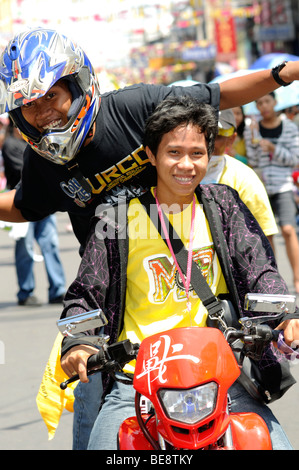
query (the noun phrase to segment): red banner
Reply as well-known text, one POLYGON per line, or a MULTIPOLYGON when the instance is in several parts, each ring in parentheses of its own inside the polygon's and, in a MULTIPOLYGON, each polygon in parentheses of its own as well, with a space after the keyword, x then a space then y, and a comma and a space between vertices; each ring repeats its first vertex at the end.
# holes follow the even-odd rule
POLYGON ((233 16, 228 12, 224 12, 220 18, 215 18, 214 22, 215 26, 215 33, 217 49, 217 58, 221 57, 221 60, 229 60, 235 57, 237 52, 237 45, 235 24, 233 16))

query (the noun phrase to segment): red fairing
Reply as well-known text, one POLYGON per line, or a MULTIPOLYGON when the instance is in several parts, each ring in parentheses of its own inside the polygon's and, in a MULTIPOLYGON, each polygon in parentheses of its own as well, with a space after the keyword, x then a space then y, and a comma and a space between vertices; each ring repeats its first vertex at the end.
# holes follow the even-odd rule
MULTIPOLYGON (((232 413, 230 416, 230 421, 234 445, 233 449, 220 446, 215 443, 208 447, 209 450, 272 450, 271 440, 268 429, 263 419, 258 415, 254 413, 232 413)), ((136 416, 123 421, 119 431, 119 445, 120 450, 153 450, 153 448, 140 429, 136 416)), ((157 440, 157 436, 155 418, 153 418, 148 422, 147 427, 151 435, 157 440)), ((145 415, 144 419, 148 418, 145 415)))
POLYGON ((254 413, 233 413, 230 415, 231 423, 231 427, 235 450, 272 450, 271 440, 268 428, 264 420, 258 415, 254 413))
POLYGON ((157 429, 164 439, 177 448, 194 449, 201 448, 214 442, 222 435, 228 426, 230 420, 227 411, 227 394, 228 390, 238 377, 240 373, 238 365, 230 348, 221 332, 213 328, 201 328, 194 327, 173 329, 147 338, 141 344, 137 359, 134 377, 134 388, 141 394, 145 396, 152 402, 156 412, 158 424, 157 429), (182 423, 169 418, 162 406, 157 392, 162 389, 188 389, 210 382, 215 382, 218 387, 218 393, 216 405, 211 414, 195 424, 182 423))
MULTIPOLYGON (((119 440, 119 450, 154 450, 150 443, 146 438, 144 434, 139 425, 136 417, 132 417, 127 419, 122 423, 120 427, 118 436, 119 440)), ((149 432, 157 442, 158 438, 156 428, 155 416, 149 420, 147 424, 147 428, 149 432)), ((142 417, 145 420, 149 417, 146 415, 142 417)))

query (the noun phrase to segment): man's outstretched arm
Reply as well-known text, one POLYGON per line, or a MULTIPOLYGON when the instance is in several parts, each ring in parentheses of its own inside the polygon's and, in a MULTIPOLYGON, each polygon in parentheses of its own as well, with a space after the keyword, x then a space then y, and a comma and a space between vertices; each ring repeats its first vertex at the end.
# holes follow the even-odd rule
MULTIPOLYGON (((258 98, 267 94, 280 86, 274 79, 271 72, 271 69, 267 69, 229 79, 220 83, 220 109, 226 109, 245 104, 254 101, 258 98)), ((279 76, 284 82, 289 83, 295 80, 299 80, 299 61, 290 61, 279 71, 279 76)))
POLYGON ((15 207, 14 203, 14 199, 16 191, 17 190, 12 190, 0 194, 0 220, 11 222, 25 222, 26 220, 22 215, 20 210, 15 207))

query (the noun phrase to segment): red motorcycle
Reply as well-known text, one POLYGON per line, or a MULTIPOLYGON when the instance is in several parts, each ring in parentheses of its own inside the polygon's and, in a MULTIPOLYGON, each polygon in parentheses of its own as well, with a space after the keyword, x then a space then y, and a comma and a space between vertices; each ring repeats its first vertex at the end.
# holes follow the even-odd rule
MULTIPOLYGON (((135 409, 137 414, 125 420, 119 430, 119 450, 167 450, 171 449, 208 450, 268 450, 272 448, 268 429, 262 418, 254 413, 231 413, 230 408, 228 390, 240 375, 240 366, 235 357, 233 350, 240 351, 240 343, 247 353, 256 350, 256 343, 259 351, 272 340, 277 341, 278 332, 263 324, 265 317, 241 319, 241 329, 228 328, 223 332, 216 328, 176 328, 147 338, 139 345, 133 344, 128 340, 107 346, 107 338, 93 340, 102 346, 98 353, 88 360, 88 374, 103 371, 113 374, 123 368, 125 364, 136 358, 136 363, 133 384, 136 391, 135 409)), ((261 311, 288 311, 291 305, 286 306, 285 299, 281 302, 281 296, 271 296, 271 301, 263 295, 263 300, 258 300, 258 306, 251 304, 251 308, 261 311)), ((60 329, 65 334, 70 334, 70 323, 75 317, 64 320, 60 329)), ((61 389, 79 378, 76 376, 61 384, 61 389)))

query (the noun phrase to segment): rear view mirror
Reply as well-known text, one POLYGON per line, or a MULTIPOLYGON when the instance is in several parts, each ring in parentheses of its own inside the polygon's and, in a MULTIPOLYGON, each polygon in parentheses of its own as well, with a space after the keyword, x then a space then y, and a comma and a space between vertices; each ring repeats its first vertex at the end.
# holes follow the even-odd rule
POLYGON ((291 295, 269 294, 261 294, 249 293, 245 295, 244 309, 248 311, 252 311, 278 313, 294 313, 296 306, 296 296, 291 295))
POLYGON ((100 328, 108 323, 107 319, 104 314, 102 310, 98 309, 99 310, 95 310, 65 318, 57 321, 57 325, 60 332, 65 336, 77 334, 91 329, 100 328))

